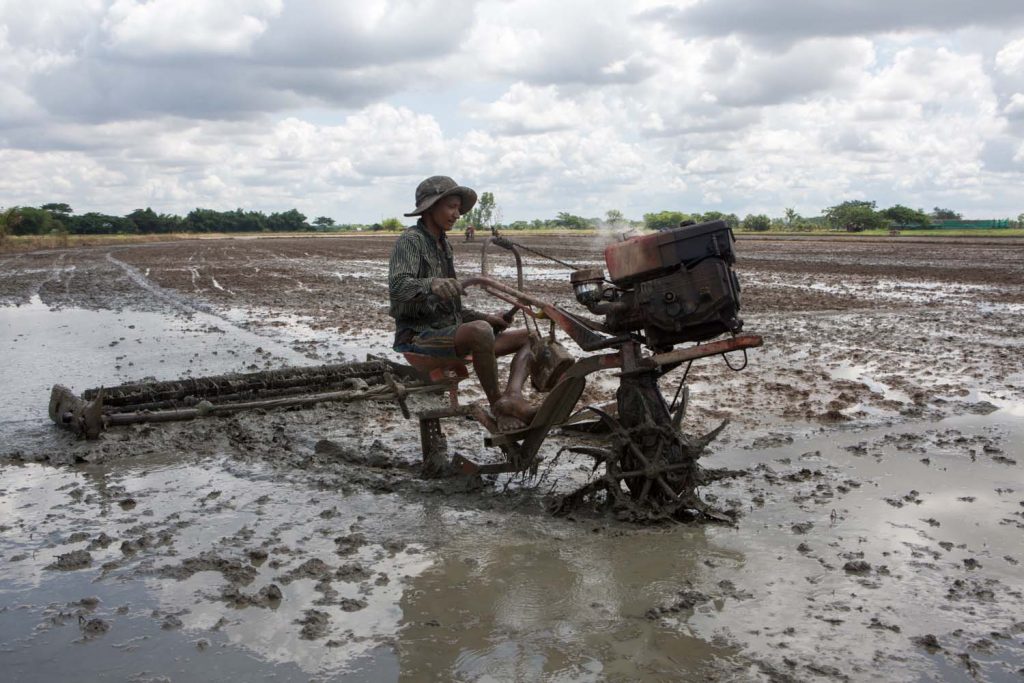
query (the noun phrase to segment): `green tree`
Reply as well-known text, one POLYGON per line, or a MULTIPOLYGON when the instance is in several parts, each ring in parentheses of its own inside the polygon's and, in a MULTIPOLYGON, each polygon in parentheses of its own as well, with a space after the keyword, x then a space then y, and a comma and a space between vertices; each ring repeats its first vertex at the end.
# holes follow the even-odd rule
POLYGON ((478 201, 475 206, 460 219, 457 228, 462 229, 468 225, 472 225, 476 228, 489 228, 493 226, 494 222, 497 218, 497 207, 493 193, 489 192, 483 192, 479 197, 478 201))
POLYGON ((793 226, 800 219, 800 215, 792 208, 786 208, 784 214, 784 219, 787 226, 793 226))
POLYGON ((381 229, 389 231, 401 231, 404 227, 402 221, 396 217, 392 217, 383 220, 380 224, 381 229))
POLYGON ((553 223, 558 226, 570 229, 585 229, 590 227, 590 222, 585 218, 566 212, 559 212, 553 223))
POLYGON ((620 210, 612 209, 606 212, 605 222, 609 225, 614 227, 626 220, 624 215, 620 210))
POLYGON ((41 206, 40 208, 56 215, 69 215, 73 213, 73 211, 70 205, 66 203, 49 203, 41 206))
POLYGON ((70 217, 69 231, 76 234, 131 234, 136 232, 135 224, 127 218, 94 212, 90 212, 70 217))
POLYGON ((771 220, 767 215, 761 214, 748 214, 743 220, 741 225, 744 230, 755 231, 767 231, 771 226, 771 220))
POLYGON ((181 229, 182 220, 179 216, 164 214, 158 214, 148 207, 144 209, 137 209, 128 214, 125 218, 132 222, 135 227, 135 231, 141 234, 166 234, 181 229))
POLYGON ((306 222, 306 216, 295 209, 284 212, 270 214, 267 218, 267 229, 274 232, 293 232, 297 231, 308 230, 309 226, 306 222))
POLYGON ((1017 216, 1017 227, 1020 228, 1024 228, 1024 213, 1022 213, 1017 216))
POLYGON ((39 208, 29 207, 12 207, 9 222, 10 235, 45 235, 56 228, 54 217, 50 212, 39 208))
POLYGON ((885 227, 886 219, 875 210, 876 203, 872 201, 849 200, 840 204, 827 208, 823 213, 827 223, 833 228, 853 232, 857 232, 869 229, 879 229, 885 227))
POLYGON ((952 210, 938 207, 934 207, 930 217, 940 220, 958 220, 962 219, 962 215, 959 213, 952 210))
POLYGON ((18 219, 15 211, 15 207, 12 207, 0 212, 0 246, 4 243, 7 237, 12 231, 18 219))
POLYGON ((207 209, 196 208, 188 213, 184 218, 182 223, 182 227, 185 232, 205 233, 218 231, 220 224, 219 213, 215 211, 207 209))
POLYGON ((924 228, 929 226, 930 222, 929 216, 920 210, 915 210, 905 206, 897 204, 892 207, 880 211, 881 215, 891 221, 899 228, 924 228))
POLYGON ((335 225, 334 219, 326 216, 319 216, 313 221, 313 225, 324 229, 332 227, 335 225))
POLYGON ((687 220, 694 220, 691 215, 675 211, 662 211, 658 213, 647 213, 643 215, 643 220, 646 227, 655 230, 666 230, 678 227, 681 222, 687 220))

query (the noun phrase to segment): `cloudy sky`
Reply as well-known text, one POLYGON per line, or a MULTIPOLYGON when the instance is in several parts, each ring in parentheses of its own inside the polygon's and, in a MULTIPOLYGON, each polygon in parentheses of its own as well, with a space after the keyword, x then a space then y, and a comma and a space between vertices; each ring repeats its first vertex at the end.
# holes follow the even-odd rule
POLYGON ((504 221, 551 217, 560 210, 593 217, 615 208, 632 218, 657 210, 757 212, 778 216, 789 206, 808 216, 846 198, 955 209, 974 217, 1008 217, 1024 212, 1024 0, 514 0, 0 0, 0 207, 66 201, 78 212, 94 210, 122 214, 142 206, 181 215, 196 207, 299 211, 344 222, 371 222, 410 210, 415 184, 426 175, 445 174, 495 196, 504 221))

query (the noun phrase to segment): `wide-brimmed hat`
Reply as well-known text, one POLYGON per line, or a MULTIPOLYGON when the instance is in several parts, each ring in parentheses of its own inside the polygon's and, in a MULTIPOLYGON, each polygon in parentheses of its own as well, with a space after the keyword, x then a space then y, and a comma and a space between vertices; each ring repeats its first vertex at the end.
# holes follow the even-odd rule
POLYGON ((470 211, 477 201, 477 193, 471 188, 458 185, 452 178, 445 176, 432 176, 422 181, 417 187, 415 193, 416 209, 404 216, 419 216, 439 200, 450 195, 459 195, 461 200, 460 213, 464 215, 470 211))

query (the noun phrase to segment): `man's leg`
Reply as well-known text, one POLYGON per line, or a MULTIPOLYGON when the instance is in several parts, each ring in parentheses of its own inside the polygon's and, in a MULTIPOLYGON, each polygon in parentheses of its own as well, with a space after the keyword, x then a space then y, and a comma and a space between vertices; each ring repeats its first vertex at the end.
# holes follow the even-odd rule
POLYGON ((527 424, 531 421, 537 410, 523 399, 522 390, 528 376, 532 354, 529 331, 524 328, 502 332, 496 338, 490 325, 483 320, 461 324, 455 334, 455 349, 460 356, 472 353, 474 369, 494 412, 512 416, 527 424), (512 361, 508 383, 504 394, 500 391, 497 373, 496 357, 516 353, 512 361))
POLYGON ((475 372, 488 400, 491 405, 495 404, 501 395, 498 383, 495 347, 495 336, 490 325, 484 321, 480 320, 461 324, 456 331, 454 341, 456 353, 460 356, 471 354, 475 372))

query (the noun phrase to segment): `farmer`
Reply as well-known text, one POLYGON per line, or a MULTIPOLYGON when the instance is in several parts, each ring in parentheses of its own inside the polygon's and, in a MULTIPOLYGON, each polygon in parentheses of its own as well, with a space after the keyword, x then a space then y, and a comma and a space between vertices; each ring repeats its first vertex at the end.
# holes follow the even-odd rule
POLYGON ((522 398, 522 388, 529 373, 532 355, 529 331, 525 329, 508 330, 509 322, 499 316, 480 313, 463 308, 461 300, 462 288, 456 277, 451 246, 446 236, 461 216, 470 210, 478 200, 474 189, 458 185, 450 176, 432 176, 421 182, 415 190, 415 209, 404 216, 419 216, 418 222, 400 235, 390 256, 389 277, 390 315, 397 321, 393 350, 446 358, 464 358, 471 353, 474 369, 500 427, 505 430, 529 424, 537 410, 522 398), (499 388, 496 357, 513 354, 508 384, 503 394, 499 388))

